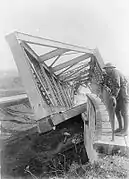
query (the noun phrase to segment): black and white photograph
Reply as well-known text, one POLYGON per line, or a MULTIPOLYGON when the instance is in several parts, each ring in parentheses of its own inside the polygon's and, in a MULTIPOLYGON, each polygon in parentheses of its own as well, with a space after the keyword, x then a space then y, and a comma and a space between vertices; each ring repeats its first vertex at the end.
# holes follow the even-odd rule
POLYGON ((34 0, 0 0, 0 179, 129 179, 129 0, 34 0))

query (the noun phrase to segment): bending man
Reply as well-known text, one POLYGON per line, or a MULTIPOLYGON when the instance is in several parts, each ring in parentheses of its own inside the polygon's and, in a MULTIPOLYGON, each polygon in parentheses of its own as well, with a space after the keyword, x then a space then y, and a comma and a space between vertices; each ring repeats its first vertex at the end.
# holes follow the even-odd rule
POLYGON ((117 70, 116 67, 109 63, 107 63, 104 68, 105 72, 106 72, 104 78, 104 83, 110 88, 112 96, 116 99, 116 110, 115 108, 116 115, 118 122, 119 127, 115 130, 115 134, 121 136, 123 136, 128 135, 129 119, 129 84, 127 80, 124 75, 117 70), (122 123, 122 117, 123 119, 123 126, 122 123))

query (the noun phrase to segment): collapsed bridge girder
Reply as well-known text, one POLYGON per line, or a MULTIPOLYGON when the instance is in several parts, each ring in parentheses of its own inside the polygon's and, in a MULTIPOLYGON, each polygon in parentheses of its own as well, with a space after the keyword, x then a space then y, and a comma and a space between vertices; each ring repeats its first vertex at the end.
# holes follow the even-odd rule
MULTIPOLYGON (((101 59, 97 59, 96 54, 96 50, 90 50, 85 48, 50 40, 36 37, 17 32, 6 36, 6 38, 10 46, 12 52, 20 74, 28 96, 37 119, 41 119, 49 114, 53 114, 54 110, 56 112, 56 107, 62 110, 62 107, 67 109, 73 106, 73 96, 71 96, 72 92, 70 87, 71 85, 67 83, 62 79, 70 76, 67 73, 71 72, 70 75, 74 79, 75 75, 77 76, 76 81, 78 81, 78 75, 76 72, 80 65, 86 64, 86 61, 90 58, 92 62, 92 66, 95 60, 101 68, 103 63, 101 59), (50 48, 49 52, 43 54, 39 54, 34 50, 33 46, 31 47, 32 44, 39 47, 45 47, 50 48), (75 53, 74 58, 69 54, 63 55, 68 52, 75 53), (55 57, 55 59, 51 61, 50 66, 46 63, 55 57), (71 75, 72 72, 73 71, 74 76, 71 75), (58 98, 56 97, 58 93, 58 98), (57 72, 62 72, 60 73, 57 72)), ((85 70, 87 68, 85 67, 91 64, 88 64, 81 69, 85 70)), ((78 70, 81 71, 83 70, 78 70)))
MULTIPOLYGON (((106 123, 110 119, 111 124, 109 126, 112 131, 112 138, 113 140, 114 122, 114 110, 110 93, 106 87, 101 85, 102 80, 103 82, 102 70, 104 63, 97 49, 93 50, 63 43, 16 32, 6 36, 8 42, 12 52, 26 91, 27 95, 17 96, 1 101, 0 102, 0 111, 4 115, 1 128, 2 132, 10 134, 3 141, 2 149, 3 157, 3 168, 5 172, 15 174, 24 173, 26 165, 32 167, 38 167, 32 164, 36 161, 41 164, 41 168, 57 154, 66 151, 72 147, 81 143, 84 142, 85 148, 87 152, 89 160, 92 162, 96 159, 96 152, 93 146, 94 142, 102 137, 103 124, 103 120, 107 120, 106 123), (91 90, 92 94, 83 96, 83 104, 75 104, 75 97, 74 92, 76 92, 81 85, 87 87, 91 90), (66 133, 68 134, 66 139, 66 133)), ((85 158, 84 152, 82 157, 85 158)))
MULTIPOLYGON (((18 32, 7 35, 6 37, 12 52, 26 91, 26 92, 35 115, 35 119, 38 121, 47 121, 48 125, 53 127, 56 124, 60 123, 63 115, 63 121, 69 119, 64 115, 65 111, 70 111, 74 106, 74 91, 81 85, 85 85, 93 91, 97 87, 98 91, 94 91, 105 103, 110 114, 112 109, 113 108, 109 108, 110 94, 106 88, 100 85, 103 79, 102 74, 102 70, 104 63, 97 48, 93 50, 86 48, 68 44, 29 35, 18 32), (54 115, 57 116, 59 115, 58 120, 55 121, 54 115), (50 118, 50 121, 45 119, 50 118), (40 50, 37 49, 40 48, 40 50)), ((82 108, 78 106, 79 110, 80 112, 82 108)), ((75 111, 77 111, 75 106, 75 111)), ((72 115, 69 116, 73 117, 72 115)), ((73 114, 76 115, 76 113, 73 114)))

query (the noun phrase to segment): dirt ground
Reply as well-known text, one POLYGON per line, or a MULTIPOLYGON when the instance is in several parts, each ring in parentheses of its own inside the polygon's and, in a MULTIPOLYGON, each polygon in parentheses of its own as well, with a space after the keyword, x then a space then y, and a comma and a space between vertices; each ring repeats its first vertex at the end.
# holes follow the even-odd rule
MULTIPOLYGON (((129 157, 124 155, 123 157, 119 154, 111 155, 99 154, 99 160, 93 164, 88 163, 88 159, 84 157, 84 152, 80 152, 84 150, 84 145, 75 146, 70 150, 68 152, 60 153, 48 163, 48 165, 43 164, 43 161, 46 156, 45 153, 42 152, 43 150, 48 151, 52 149, 56 148, 53 138, 54 139, 61 141, 63 140, 63 132, 62 130, 58 133, 52 132, 48 140, 47 136, 37 135, 39 134, 35 133, 33 135, 22 137, 22 135, 17 136, 17 138, 13 141, 12 139, 11 143, 7 145, 5 155, 3 161, 6 162, 6 166, 7 166, 6 170, 10 173, 15 165, 18 172, 24 171, 24 176, 20 177, 18 175, 10 176, 2 176, 2 179, 44 179, 42 178, 56 179, 60 178, 65 179, 78 179, 76 178, 85 179, 129 179, 129 157), (54 142, 49 145, 48 146, 49 140, 54 142), (30 161, 32 165, 30 167, 30 161)), ((21 132, 23 128, 19 123, 11 126, 14 128, 19 129, 17 126, 20 126, 21 132)), ((73 120, 69 129, 72 133, 73 120)), ((78 126, 77 127, 77 132, 79 126, 76 120, 74 125, 78 126)), ((9 126, 7 131, 11 129, 10 124, 9 126)), ((2 173, 4 169, 6 168, 2 168, 2 173)), ((64 125, 62 129, 65 129, 64 125)), ((4 122, 7 124, 7 121, 4 122)), ((6 117, 7 120, 7 114, 6 117)))
POLYGON ((78 166, 80 165, 75 165, 75 167, 73 171, 71 171, 71 167, 68 173, 64 177, 65 179, 67 175, 67 178, 74 178, 97 179, 125 179, 123 178, 129 179, 129 158, 125 157, 127 156, 112 155, 114 156, 101 154, 98 161, 92 165, 89 163, 85 164, 87 165, 78 166))
MULTIPOLYGON (((58 168, 52 168, 52 171, 50 172, 54 171, 54 176, 50 176, 51 175, 51 173, 48 178, 51 179, 79 179, 77 178, 82 179, 129 179, 129 158, 126 157, 128 156, 122 156, 116 155, 110 156, 112 155, 107 155, 101 154, 97 162, 93 164, 87 163, 83 165, 79 164, 75 162, 72 163, 67 172, 66 171, 62 169, 62 173, 60 172, 58 168)), ((40 178, 45 178, 41 176, 40 178)))
POLYGON ((53 165, 51 165, 51 170, 47 173, 46 171, 46 176, 43 175, 45 174, 41 174, 40 176, 35 175, 32 173, 30 172, 29 174, 29 168, 27 168, 27 172, 25 177, 19 177, 21 178, 13 177, 2 177, 2 179, 45 179, 49 178, 47 179, 84 179, 129 179, 129 158, 126 156, 115 155, 111 155, 99 154, 99 157, 98 161, 93 164, 88 163, 88 162, 84 164, 83 165, 78 163, 77 161, 73 161, 71 165, 70 164, 67 171, 65 166, 69 164, 64 162, 64 164, 60 163, 57 164, 59 165, 54 164, 54 159, 53 161, 53 165))

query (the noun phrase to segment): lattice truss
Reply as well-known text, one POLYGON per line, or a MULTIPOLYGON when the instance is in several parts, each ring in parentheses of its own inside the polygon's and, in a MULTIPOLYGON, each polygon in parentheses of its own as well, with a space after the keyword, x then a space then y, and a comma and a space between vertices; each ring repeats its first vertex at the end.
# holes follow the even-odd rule
POLYGON ((74 96, 74 91, 81 85, 85 86, 94 78, 97 82, 101 82, 102 78, 101 73, 101 69, 104 64, 102 59, 97 49, 93 50, 86 48, 63 43, 55 41, 33 36, 17 32, 7 36, 7 40, 10 46, 13 53, 14 58, 18 68, 27 92, 30 97, 30 101, 34 104, 33 95, 34 90, 39 93, 42 97, 45 104, 51 106, 60 106, 69 108, 73 106, 74 96))

